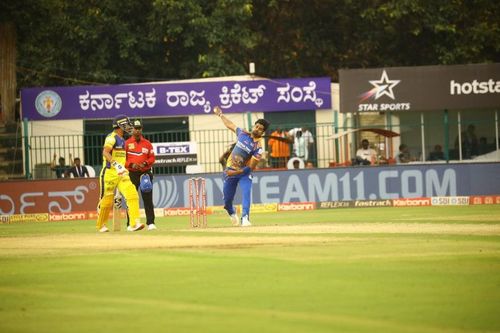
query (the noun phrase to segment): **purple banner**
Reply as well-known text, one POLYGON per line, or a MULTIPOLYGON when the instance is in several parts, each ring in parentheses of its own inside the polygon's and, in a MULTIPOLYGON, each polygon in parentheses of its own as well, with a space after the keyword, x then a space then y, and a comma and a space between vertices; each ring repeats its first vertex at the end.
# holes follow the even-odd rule
POLYGON ((30 88, 21 90, 22 110, 22 117, 31 120, 93 119, 111 118, 118 114, 125 114, 132 117, 182 116, 197 114, 210 114, 214 106, 219 105, 226 113, 285 111, 327 109, 331 109, 331 99, 330 78, 303 78, 299 79, 289 79, 204 82, 132 84, 125 85, 30 88))

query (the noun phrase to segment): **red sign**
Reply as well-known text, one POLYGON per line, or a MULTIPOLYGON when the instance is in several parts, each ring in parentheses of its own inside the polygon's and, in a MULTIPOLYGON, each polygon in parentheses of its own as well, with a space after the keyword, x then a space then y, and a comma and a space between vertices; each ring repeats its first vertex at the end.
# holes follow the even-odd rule
POLYGON ((0 215, 26 214, 41 213, 57 214, 87 211, 95 211, 99 200, 99 188, 98 179, 92 178, 80 178, 76 179, 66 179, 0 182, 0 215))
POLYGON ((500 204, 500 195, 494 195, 492 196, 470 196, 470 201, 468 202, 472 205, 476 205, 493 204, 500 204))

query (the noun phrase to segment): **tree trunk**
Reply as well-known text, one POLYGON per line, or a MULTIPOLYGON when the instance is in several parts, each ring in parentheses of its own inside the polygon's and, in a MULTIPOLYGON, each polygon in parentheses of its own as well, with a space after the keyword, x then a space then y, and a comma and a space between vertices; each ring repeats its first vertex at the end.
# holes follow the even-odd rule
POLYGON ((10 22, 5 23, 0 23, 0 122, 8 123, 15 121, 16 93, 16 34, 15 25, 10 22))

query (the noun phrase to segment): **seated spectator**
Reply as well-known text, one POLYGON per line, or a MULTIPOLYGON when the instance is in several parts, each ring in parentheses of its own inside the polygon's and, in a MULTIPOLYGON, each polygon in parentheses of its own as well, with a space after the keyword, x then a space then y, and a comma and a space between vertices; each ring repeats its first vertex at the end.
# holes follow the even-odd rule
POLYGON ((288 161, 287 166, 288 169, 304 169, 305 165, 303 159, 297 157, 293 157, 288 161))
POLYGON ((353 161, 353 165, 370 165, 375 163, 376 159, 376 155, 377 155, 375 150, 369 147, 369 142, 367 139, 363 139, 361 143, 361 148, 357 150, 355 159, 353 161))
MULTIPOLYGON (((54 153, 53 158, 51 165, 51 169, 56 172, 56 177, 59 178, 63 178, 67 176, 67 173, 69 169, 69 166, 66 166, 65 159, 65 158, 61 156, 58 161, 58 164, 56 163, 57 155, 58 154, 54 153)), ((71 155, 70 153, 70 157, 71 159, 71 155)))
POLYGON ((434 161, 445 160, 444 152, 442 150, 442 146, 438 144, 434 146, 434 150, 430 153, 429 157, 429 161, 434 161))
POLYGON ((67 176, 73 176, 74 178, 85 177, 89 177, 89 173, 87 167, 81 164, 81 161, 79 157, 76 157, 73 162, 73 166, 67 171, 67 176))
POLYGON ((396 163, 398 164, 402 164, 410 162, 411 160, 408 146, 405 144, 401 144, 399 147, 399 152, 396 157, 396 163))

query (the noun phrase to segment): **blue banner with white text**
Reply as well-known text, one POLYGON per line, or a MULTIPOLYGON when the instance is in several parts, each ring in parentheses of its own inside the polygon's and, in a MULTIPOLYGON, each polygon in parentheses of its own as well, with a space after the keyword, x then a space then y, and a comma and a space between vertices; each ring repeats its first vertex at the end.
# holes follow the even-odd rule
MULTIPOLYGON (((379 167, 366 167, 323 169, 302 169, 285 171, 261 172, 254 172, 253 176, 252 203, 321 202, 363 200, 380 200, 408 198, 455 196, 493 195, 500 194, 500 163, 475 164, 412 165, 379 167)), ((156 208, 181 207, 188 207, 188 179, 193 175, 177 175, 175 176, 155 176, 153 199, 156 208)), ((222 173, 199 175, 206 178, 207 206, 223 205, 222 194, 223 182, 222 173)), ((242 203, 238 188, 235 204, 242 203)))
POLYGON ((111 118, 119 114, 125 114, 130 117, 185 116, 199 114, 210 114, 215 106, 219 106, 227 113, 255 112, 267 112, 327 109, 331 109, 331 98, 330 77, 316 78, 284 79, 263 79, 232 81, 188 82, 135 84, 117 85, 32 88, 22 89, 21 93, 22 109, 22 117, 30 120, 101 119, 111 118))

